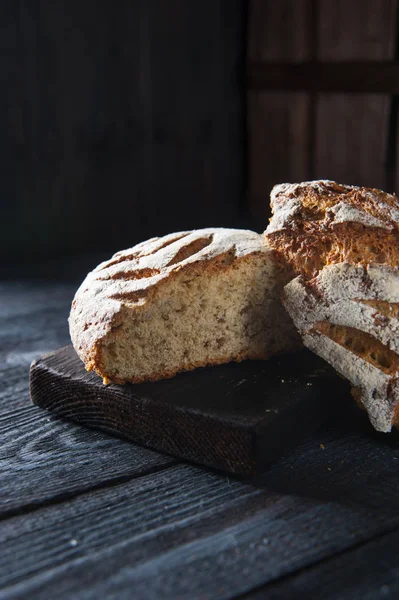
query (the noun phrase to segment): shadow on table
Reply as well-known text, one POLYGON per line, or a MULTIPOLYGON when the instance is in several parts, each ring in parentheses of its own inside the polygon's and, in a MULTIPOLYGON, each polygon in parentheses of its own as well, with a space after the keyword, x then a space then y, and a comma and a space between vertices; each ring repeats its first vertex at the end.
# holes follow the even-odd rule
POLYGON ((302 496, 327 502, 336 502, 347 505, 360 505, 366 508, 388 511, 393 515, 399 514, 399 433, 396 429, 390 434, 376 432, 370 424, 366 415, 355 406, 350 406, 345 413, 345 419, 337 417, 317 433, 310 437, 262 474, 247 481, 253 486, 284 494, 302 496))

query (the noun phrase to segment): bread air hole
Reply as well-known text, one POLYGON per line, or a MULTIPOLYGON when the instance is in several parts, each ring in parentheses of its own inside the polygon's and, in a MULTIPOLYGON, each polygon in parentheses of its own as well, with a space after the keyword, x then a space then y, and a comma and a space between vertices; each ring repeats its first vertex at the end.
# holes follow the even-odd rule
POLYGON ((383 344, 373 336, 355 328, 323 322, 315 323, 314 329, 363 359, 387 374, 391 375, 399 370, 399 356, 389 348, 383 344))
MULTIPOLYGON (((182 282, 188 279, 187 272, 183 268, 165 282, 161 294, 138 309, 136 305, 124 304, 121 319, 122 325, 114 335, 111 331, 102 341, 101 356, 101 371, 110 379, 116 376, 125 380, 137 381, 167 377, 181 370, 247 358, 264 358, 286 348, 291 349, 295 334, 290 320, 279 300, 283 282, 269 256, 261 254, 236 260, 234 270, 217 262, 205 270, 203 263, 197 267, 190 265, 190 287, 183 287, 182 282)), ((284 275, 284 282, 288 281, 289 275, 284 275)))

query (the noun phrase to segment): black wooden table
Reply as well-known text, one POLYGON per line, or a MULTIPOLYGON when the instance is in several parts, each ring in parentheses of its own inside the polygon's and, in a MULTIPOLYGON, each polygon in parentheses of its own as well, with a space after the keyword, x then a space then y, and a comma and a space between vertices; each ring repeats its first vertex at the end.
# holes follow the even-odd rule
POLYGON ((29 363, 35 358, 69 342, 66 317, 77 282, 42 281, 35 272, 36 279, 3 280, 0 285, 0 599, 155 598, 169 599, 286 598, 354 599, 399 598, 399 434, 389 436, 372 432, 363 414, 349 408, 346 422, 331 422, 255 480, 240 480, 187 464, 130 443, 56 419, 30 403, 28 388, 29 363))

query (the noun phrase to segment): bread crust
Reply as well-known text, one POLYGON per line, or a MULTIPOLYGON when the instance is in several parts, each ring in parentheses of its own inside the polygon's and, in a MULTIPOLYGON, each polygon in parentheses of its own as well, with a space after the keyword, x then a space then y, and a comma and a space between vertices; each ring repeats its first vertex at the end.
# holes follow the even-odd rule
POLYGON ((315 279, 307 280, 301 275, 284 287, 283 302, 299 331, 306 346, 327 361, 343 376, 351 382, 353 395, 365 408, 374 427, 379 431, 390 432, 392 425, 397 425, 399 410, 399 322, 398 317, 399 295, 399 268, 382 265, 363 266, 345 263, 325 267, 315 279))
MULTIPOLYGON (((167 283, 176 279, 184 272, 197 276, 206 273, 218 273, 236 268, 239 262, 251 260, 256 255, 267 255, 275 263, 276 273, 280 270, 274 258, 274 254, 264 237, 251 231, 216 228, 208 228, 203 230, 179 232, 159 238, 153 238, 134 247, 117 253, 109 260, 102 263, 87 276, 78 290, 73 301, 69 321, 71 338, 76 351, 89 370, 95 370, 106 382, 123 383, 127 380, 112 375, 104 368, 103 353, 104 344, 110 336, 117 336, 127 310, 143 311, 161 295, 167 283)), ((240 361, 248 358, 259 359, 269 358, 267 352, 261 355, 245 352, 233 356, 229 355, 198 364, 185 364, 173 370, 161 370, 145 378, 139 377, 129 377, 130 382, 153 381, 172 377, 178 372, 204 366, 209 366, 231 361, 240 361)), ((294 328, 291 336, 295 337, 294 328)))
POLYGON ((304 344, 335 367, 337 371, 352 383, 352 392, 357 402, 365 407, 375 428, 381 431, 390 431, 393 424, 399 423, 398 383, 399 373, 399 282, 399 201, 396 196, 376 189, 344 185, 326 179, 293 184, 281 184, 274 187, 270 196, 273 214, 265 234, 282 264, 289 264, 299 276, 285 287, 283 302, 302 336, 304 344))
POLYGON ((265 232, 270 244, 277 252, 282 261, 288 261, 298 274, 303 274, 308 280, 316 276, 325 265, 347 262, 355 264, 368 264, 375 263, 396 266, 399 262, 399 201, 396 196, 376 189, 344 185, 328 180, 320 180, 294 184, 281 184, 274 187, 271 194, 271 203, 273 215, 265 232))

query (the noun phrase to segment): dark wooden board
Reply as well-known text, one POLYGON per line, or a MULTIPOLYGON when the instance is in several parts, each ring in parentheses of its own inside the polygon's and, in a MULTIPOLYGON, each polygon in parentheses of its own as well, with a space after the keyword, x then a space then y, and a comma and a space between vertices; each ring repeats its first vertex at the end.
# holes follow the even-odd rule
MULTIPOLYGON (((35 510, 44 504, 56 503, 91 490, 133 479, 148 473, 166 468, 177 462, 173 459, 158 453, 77 425, 72 426, 31 405, 29 394, 29 366, 32 360, 68 342, 69 338, 67 319, 71 301, 77 284, 54 282, 50 277, 45 281, 31 281, 31 270, 25 268, 25 280, 0 281, 0 520, 8 516, 35 510)), ((40 268, 35 268, 34 277, 41 274, 40 268)))
POLYGON ((31 510, 48 503, 58 502, 94 489, 117 484, 176 464, 176 460, 170 457, 139 446, 70 424, 54 418, 32 406, 29 406, 28 389, 23 395, 27 406, 11 410, 4 416, 0 414, 0 520, 12 515, 31 510))
MULTIPOLYGON (((161 597, 175 599, 179 591, 182 598, 231 598, 268 583, 285 585, 285 578, 306 569, 321 569, 324 561, 399 526, 398 488, 399 437, 374 433, 359 410, 350 411, 350 405, 343 424, 337 419, 314 434, 266 471, 260 480, 243 482, 188 465, 180 465, 89 493, 2 522, 2 539, 7 540, 0 557, 0 572, 3 572, 4 598, 67 598, 74 597, 129 598, 130 591, 135 588, 135 598, 155 599, 161 597)), ((76 469, 69 454, 65 459, 64 485, 59 479, 58 487, 66 489, 76 469)), ((43 477, 52 478, 52 464, 46 465, 43 459, 43 477)), ((85 441, 83 429, 79 445, 90 446, 89 434, 85 441)), ((123 455, 119 454, 113 463, 116 468, 123 455)), ((75 430, 75 425, 64 423, 66 429, 75 430)), ((79 462, 79 448, 77 444, 75 464, 79 462)), ((97 452, 96 448, 90 459, 94 462, 97 452)))
POLYGON ((399 598, 399 575, 398 564, 399 542, 399 532, 396 530, 363 543, 359 543, 351 550, 339 553, 330 559, 303 570, 271 585, 263 586, 251 593, 245 595, 245 600, 263 600, 266 596, 268 600, 285 600, 289 598, 321 598, 325 600, 387 600, 399 598))
POLYGON ((255 478, 243 480, 182 463, 156 452, 58 418, 29 403, 29 359, 67 339, 66 319, 71 291, 57 284, 0 283, 0 544, 0 600, 35 598, 102 598, 172 599, 293 598, 397 598, 397 564, 399 513, 399 431, 388 435, 374 432, 365 416, 347 395, 344 407, 325 424, 255 478))
MULTIPOLYGON (((399 523, 399 514, 394 515, 382 505, 373 510, 361 505, 346 505, 344 501, 324 501, 301 494, 299 485, 293 484, 291 493, 281 494, 266 486, 262 488, 188 465, 178 466, 106 489, 98 490, 50 507, 44 507, 34 513, 13 518, 3 524, 2 532, 7 542, 0 561, 1 580, 5 598, 128 598, 134 589, 134 598, 152 599, 199 598, 216 599, 233 598, 258 586, 280 580, 284 588, 284 578, 321 562, 387 532, 399 523)), ((308 462, 305 447, 292 453, 295 465, 308 462)), ((288 482, 291 466, 287 463, 277 467, 288 482)), ((320 463, 324 463, 326 453, 316 446, 320 463)), ((309 469, 314 468, 318 459, 310 461, 309 469)), ((381 497, 387 489, 383 483, 381 497)), ((331 474, 325 469, 327 481, 331 474)))
POLYGON ((32 402, 61 416, 90 426, 102 429, 175 456, 229 472, 248 475, 256 473, 275 460, 307 434, 316 429, 329 416, 332 402, 345 393, 346 386, 338 380, 324 363, 307 351, 267 361, 245 361, 181 374, 172 379, 149 384, 104 386, 96 374, 86 372, 82 363, 70 345, 31 363, 30 388, 32 402))
POLYGON ((355 94, 399 94, 399 65, 395 62, 382 61, 366 62, 330 62, 272 63, 265 61, 251 61, 248 66, 248 88, 253 91, 276 91, 336 93, 355 94))

